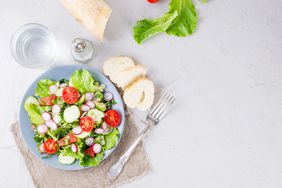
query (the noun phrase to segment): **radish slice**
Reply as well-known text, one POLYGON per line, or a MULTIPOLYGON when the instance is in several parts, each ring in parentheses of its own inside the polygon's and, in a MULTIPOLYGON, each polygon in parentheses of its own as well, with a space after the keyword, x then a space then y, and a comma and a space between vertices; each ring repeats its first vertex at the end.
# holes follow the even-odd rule
POLYGON ((91 101, 92 100, 94 96, 93 93, 86 93, 85 96, 87 101, 91 101))
POLYGON ((94 143, 94 138, 92 137, 87 137, 85 140, 85 144, 88 146, 92 146, 94 143))
POLYGON ((39 151, 42 153, 46 152, 45 151, 43 143, 41 143, 39 147, 39 151))
POLYGON ((58 89, 59 88, 55 85, 51 85, 49 88, 49 93, 52 94, 56 94, 56 93, 58 89))
POLYGON ((58 90, 56 93, 56 96, 61 97, 62 96, 63 88, 61 88, 59 89, 58 90))
POLYGON ((59 113, 61 109, 59 105, 53 105, 52 108, 52 113, 57 114, 59 113))
POLYGON ((75 154, 78 150, 78 146, 77 148, 76 144, 71 144, 71 149, 75 154))
POLYGON ((88 101, 86 104, 91 108, 93 108, 91 109, 95 108, 95 103, 92 101, 88 101))
POLYGON ((43 120, 48 121, 51 119, 51 115, 47 112, 43 112, 42 115, 43 120))
POLYGON ((108 125, 104 122, 103 121, 102 128, 103 130, 107 130, 108 129, 108 125))
POLYGON ((101 134, 104 133, 104 130, 100 128, 97 129, 96 128, 94 132, 97 134, 101 134))
POLYGON ((105 135, 110 133, 112 131, 112 127, 109 126, 104 122, 103 121, 102 128, 104 131, 102 134, 106 134, 105 135))
POLYGON ((38 133, 41 134, 45 134, 47 131, 47 127, 44 123, 43 125, 39 125, 37 128, 38 133))
POLYGON ((60 88, 64 88, 68 86, 67 85, 66 83, 61 83, 60 86, 60 88))
MULTIPOLYGON (((61 117, 59 115, 55 115, 53 118, 53 121, 57 124, 59 124, 61 121, 61 117)), ((46 123, 45 122, 45 124, 46 124, 46 123)))
POLYGON ((54 121, 52 122, 51 122, 49 126, 52 131, 57 130, 58 127, 56 123, 54 121))
POLYGON ((94 153, 100 153, 102 148, 101 149, 101 145, 97 143, 92 146, 93 148, 94 153))
POLYGON ((73 128, 72 131, 75 135, 77 135, 81 134, 83 130, 82 129, 80 126, 77 126, 73 128))
POLYGON ((111 101, 113 98, 113 94, 110 92, 105 92, 104 95, 104 100, 107 101, 111 101))
POLYGON ((45 125, 48 127, 50 127, 50 123, 54 121, 52 120, 47 120, 49 121, 45 121, 45 125))
POLYGON ((81 110, 85 112, 90 110, 90 107, 89 106, 84 104, 84 105, 81 106, 81 110))

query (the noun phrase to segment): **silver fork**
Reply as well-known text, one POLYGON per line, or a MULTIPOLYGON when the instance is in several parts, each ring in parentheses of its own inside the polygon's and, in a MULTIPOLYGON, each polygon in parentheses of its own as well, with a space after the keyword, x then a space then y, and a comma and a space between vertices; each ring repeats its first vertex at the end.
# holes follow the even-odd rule
POLYGON ((110 182, 112 182, 116 180, 121 172, 122 172, 124 166, 127 162, 137 146, 151 127, 158 124, 161 119, 165 116, 170 105, 172 105, 175 100, 173 96, 166 92, 165 94, 156 104, 150 111, 146 119, 146 128, 140 133, 136 139, 128 149, 120 158, 109 170, 107 175, 110 182))

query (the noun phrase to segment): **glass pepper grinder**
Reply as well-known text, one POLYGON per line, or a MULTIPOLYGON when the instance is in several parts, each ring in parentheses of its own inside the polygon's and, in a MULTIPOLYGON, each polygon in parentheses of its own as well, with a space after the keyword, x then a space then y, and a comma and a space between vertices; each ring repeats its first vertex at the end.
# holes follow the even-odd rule
POLYGON ((93 57, 94 51, 94 49, 92 45, 91 42, 88 41, 84 39, 80 38, 77 38, 72 41, 72 49, 71 53, 74 60, 82 63, 86 63, 90 61, 93 57))

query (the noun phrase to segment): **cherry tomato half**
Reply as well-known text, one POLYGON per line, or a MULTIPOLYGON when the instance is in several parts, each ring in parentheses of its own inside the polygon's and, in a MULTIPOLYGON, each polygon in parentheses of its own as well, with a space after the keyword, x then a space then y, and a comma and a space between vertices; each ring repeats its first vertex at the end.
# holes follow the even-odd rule
POLYGON ((78 141, 77 140, 77 139, 73 134, 69 134, 59 140, 58 143, 60 147, 63 146, 68 145, 66 144, 71 144, 78 141))
POLYGON ((156 3, 160 0, 146 0, 150 3, 156 3))
POLYGON ((76 101, 77 103, 77 101, 79 97, 79 93, 76 88, 75 88, 71 86, 64 88, 62 94, 62 99, 68 104, 74 104, 76 101))
POLYGON ((49 154, 55 154, 58 150, 59 149, 57 144, 55 140, 50 138, 51 139, 47 139, 43 144, 43 147, 46 153, 49 154))
POLYGON ((116 110, 111 109, 111 110, 106 111, 105 113, 104 120, 106 123, 108 125, 112 127, 117 127, 119 125, 121 118, 119 114, 116 110))
POLYGON ((80 120, 80 125, 83 131, 88 132, 90 132, 94 127, 94 122, 92 118, 88 116, 84 116, 86 117, 82 117, 80 120))
POLYGON ((56 95, 51 95, 40 99, 39 103, 44 106, 52 106, 53 104, 53 100, 56 99, 56 95))

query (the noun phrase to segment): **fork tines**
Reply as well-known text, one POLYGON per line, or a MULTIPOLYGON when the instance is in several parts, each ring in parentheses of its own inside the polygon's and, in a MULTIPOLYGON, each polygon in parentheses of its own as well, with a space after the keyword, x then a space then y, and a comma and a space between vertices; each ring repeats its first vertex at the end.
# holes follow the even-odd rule
POLYGON ((149 116, 157 121, 164 117, 168 109, 168 107, 174 103, 175 99, 172 95, 167 92, 162 96, 162 97, 149 112, 149 116))

